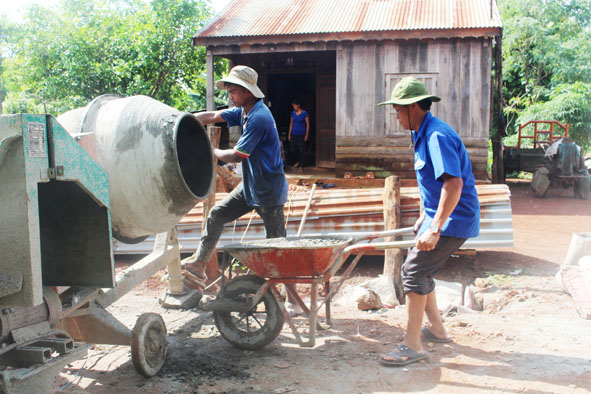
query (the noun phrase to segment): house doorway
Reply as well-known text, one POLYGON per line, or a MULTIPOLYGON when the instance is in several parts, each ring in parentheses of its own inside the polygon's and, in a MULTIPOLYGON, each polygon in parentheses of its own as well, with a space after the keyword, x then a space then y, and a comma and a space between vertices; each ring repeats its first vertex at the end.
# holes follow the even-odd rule
POLYGON ((272 113, 275 119, 280 137, 284 148, 286 163, 290 166, 298 160, 290 155, 289 150, 288 134, 292 110, 291 102, 296 99, 301 103, 301 107, 308 112, 310 124, 309 140, 306 144, 305 166, 316 166, 316 75, 311 73, 293 74, 268 74, 268 102, 272 113))

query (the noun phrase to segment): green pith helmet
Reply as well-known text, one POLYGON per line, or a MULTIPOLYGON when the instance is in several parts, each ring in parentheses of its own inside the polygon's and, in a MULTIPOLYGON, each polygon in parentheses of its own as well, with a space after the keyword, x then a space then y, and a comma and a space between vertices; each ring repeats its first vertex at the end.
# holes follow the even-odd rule
POLYGON ((414 77, 405 77, 396 84, 392 92, 390 100, 377 104, 381 105, 393 104, 398 105, 408 105, 422 100, 428 98, 435 102, 439 102, 441 99, 437 96, 429 94, 423 82, 414 77))

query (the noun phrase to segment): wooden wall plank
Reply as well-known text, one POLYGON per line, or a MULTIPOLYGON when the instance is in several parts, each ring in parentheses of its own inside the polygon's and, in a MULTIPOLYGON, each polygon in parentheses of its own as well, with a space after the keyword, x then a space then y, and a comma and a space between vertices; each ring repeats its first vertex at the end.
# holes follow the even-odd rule
POLYGON ((491 60, 490 39, 474 38, 443 40, 407 40, 348 44, 342 43, 337 51, 337 88, 336 153, 337 169, 358 171, 362 168, 405 168, 412 163, 409 132, 400 129, 391 109, 387 107, 377 107, 378 103, 389 97, 394 84, 404 76, 411 75, 423 79, 433 93, 442 97, 442 101, 432 106, 432 113, 451 125, 460 135, 472 158, 475 172, 486 177, 486 168, 490 121, 490 97, 491 87, 490 74, 491 60))

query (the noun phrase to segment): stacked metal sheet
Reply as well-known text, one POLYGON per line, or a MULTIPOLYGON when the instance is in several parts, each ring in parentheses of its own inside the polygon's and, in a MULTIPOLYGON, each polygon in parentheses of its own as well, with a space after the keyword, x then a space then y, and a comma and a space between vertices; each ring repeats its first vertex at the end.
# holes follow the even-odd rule
MULTIPOLYGON (((365 189, 315 189, 305 220, 301 235, 324 235, 328 234, 351 235, 360 235, 384 230, 383 205, 383 188, 369 188, 365 189)), ((513 243, 513 235, 512 218, 509 188, 505 185, 476 185, 481 206, 481 231, 479 236, 468 240, 463 248, 474 249, 489 249, 501 247, 511 247, 513 243)), ((218 248, 230 243, 265 238, 263 220, 253 211, 235 221, 227 224, 218 243, 218 248)), ((199 242, 202 226, 202 204, 198 204, 176 226, 181 252, 186 253, 194 252, 199 242)), ((288 237, 297 235, 311 192, 311 188, 297 187, 290 191, 285 208, 288 237)), ((402 227, 412 226, 420 214, 418 187, 401 187, 401 215, 402 227)), ((143 254, 152 252, 154 237, 150 237, 141 243, 130 245, 114 241, 114 250, 116 254, 143 254)), ((216 193, 216 201, 223 199, 227 193, 216 193)))

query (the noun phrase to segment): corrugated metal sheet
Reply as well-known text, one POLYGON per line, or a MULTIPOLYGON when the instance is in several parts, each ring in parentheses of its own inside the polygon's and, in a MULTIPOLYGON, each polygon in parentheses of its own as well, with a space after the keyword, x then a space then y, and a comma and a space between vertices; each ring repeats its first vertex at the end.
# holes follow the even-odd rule
POLYGON ((499 28, 503 25, 495 0, 271 0, 234 0, 197 34, 194 38, 217 38, 222 37, 295 35, 310 34, 370 32, 385 31, 447 29, 499 28))
MULTIPOLYGON (((371 189, 340 189, 316 190, 302 234, 303 235, 324 236, 328 234, 351 235, 360 235, 384 230, 382 188, 371 189)), ((509 247, 513 245, 513 232, 509 188, 505 185, 478 185, 477 189, 481 206, 481 231, 478 237, 467 241, 464 247, 486 249, 501 247, 509 247)), ((263 222, 257 214, 246 214, 235 222, 227 224, 218 243, 218 248, 234 242, 261 239, 265 237, 263 222)), ((202 223, 202 204, 199 204, 176 226, 181 252, 186 253, 194 252, 199 242, 202 223)), ((290 192, 290 199, 285 206, 288 236, 296 236, 309 195, 308 190, 290 192)), ((418 187, 402 187, 401 192, 401 201, 402 227, 411 227, 419 216, 419 202, 418 187)), ((142 243, 131 245, 114 242, 114 250, 116 254, 138 254, 151 253, 155 237, 150 237, 142 243)), ((216 200, 221 200, 226 194, 217 192, 216 200)))

